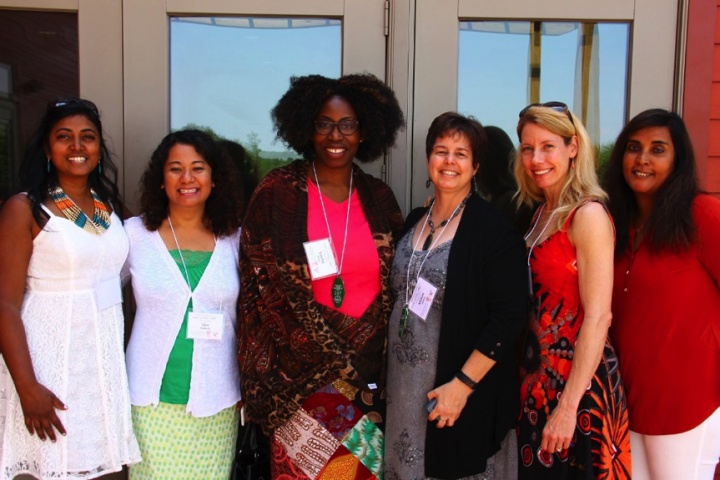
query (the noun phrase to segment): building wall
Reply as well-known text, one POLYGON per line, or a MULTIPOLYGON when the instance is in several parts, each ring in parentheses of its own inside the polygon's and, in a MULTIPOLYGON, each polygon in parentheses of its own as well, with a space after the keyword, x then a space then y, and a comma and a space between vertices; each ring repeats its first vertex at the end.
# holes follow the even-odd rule
POLYGON ((720 13, 720 0, 709 1, 689 2, 688 23, 688 32, 683 113, 688 125, 696 151, 702 187, 720 197, 720 13))
POLYGON ((712 62, 713 62, 712 75, 712 83, 710 101, 710 116, 709 143, 707 165, 705 176, 706 180, 705 185, 708 190, 718 195, 720 191, 720 0, 711 3, 715 4, 710 16, 713 20, 714 34, 712 62))

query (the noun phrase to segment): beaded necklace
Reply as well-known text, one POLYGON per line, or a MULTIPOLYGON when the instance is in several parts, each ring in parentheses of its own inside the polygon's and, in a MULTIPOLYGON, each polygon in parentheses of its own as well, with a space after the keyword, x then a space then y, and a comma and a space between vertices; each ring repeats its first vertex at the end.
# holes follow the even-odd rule
MULTIPOLYGON (((434 200, 430 207, 427 214, 426 221, 430 228, 430 232, 427 237, 423 245, 422 250, 428 250, 433 244, 433 237, 435 233, 437 228, 432 220, 432 215, 434 204, 434 200)), ((465 205, 469 199, 472 193, 472 189, 468 194, 456 208, 448 218, 442 221, 439 225, 439 227, 442 227, 444 232, 444 227, 456 216, 465 205)))
POLYGON ((63 190, 59 185, 50 188, 48 193, 64 216, 82 229, 94 234, 100 235, 106 231, 110 226, 110 215, 106 206, 93 189, 89 189, 94 202, 94 211, 93 218, 89 219, 87 216, 63 190))

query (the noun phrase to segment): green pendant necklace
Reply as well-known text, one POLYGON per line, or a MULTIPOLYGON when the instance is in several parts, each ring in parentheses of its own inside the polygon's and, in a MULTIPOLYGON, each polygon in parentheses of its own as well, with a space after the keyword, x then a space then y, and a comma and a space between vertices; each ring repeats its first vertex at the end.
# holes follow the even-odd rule
MULTIPOLYGON (((331 297, 335 308, 340 308, 344 300, 345 293, 344 283, 341 276, 345 253, 348 231, 352 191, 353 181, 352 167, 351 167, 347 205, 346 219, 344 237, 341 255, 336 277, 331 288, 331 297)), ((319 194, 320 201, 323 214, 331 244, 334 252, 334 244, 332 241, 332 236, 328 219, 326 212, 314 160, 312 164, 315 181, 319 194)))

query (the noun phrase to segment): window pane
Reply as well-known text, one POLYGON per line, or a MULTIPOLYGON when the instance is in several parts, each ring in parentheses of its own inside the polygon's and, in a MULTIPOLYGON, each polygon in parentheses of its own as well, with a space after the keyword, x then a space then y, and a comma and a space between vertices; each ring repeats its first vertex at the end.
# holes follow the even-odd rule
POLYGON ((599 144, 612 143, 625 122, 629 39, 629 25, 625 23, 534 22, 526 21, 501 22, 461 22, 459 37, 458 108, 460 112, 476 116, 483 124, 500 126, 516 143, 515 132, 518 112, 529 103, 556 100, 567 103, 576 115, 582 118, 594 143, 599 144), (539 65, 534 63, 539 57, 539 65))
POLYGON ((17 188, 17 171, 25 148, 41 119, 50 100, 59 97, 77 96, 79 92, 79 74, 77 14, 32 11, 0 10, 0 200, 17 188))
POLYGON ((270 117, 270 110, 289 87, 289 77, 310 74, 338 77, 341 72, 341 21, 331 19, 287 18, 208 17, 173 17, 170 24, 171 54, 171 129, 178 129, 191 125, 211 128, 218 136, 242 143, 251 154, 260 155, 265 161, 259 167, 262 175, 271 166, 277 166, 277 161, 266 160, 296 158, 297 154, 289 151, 281 142, 276 142, 270 117))

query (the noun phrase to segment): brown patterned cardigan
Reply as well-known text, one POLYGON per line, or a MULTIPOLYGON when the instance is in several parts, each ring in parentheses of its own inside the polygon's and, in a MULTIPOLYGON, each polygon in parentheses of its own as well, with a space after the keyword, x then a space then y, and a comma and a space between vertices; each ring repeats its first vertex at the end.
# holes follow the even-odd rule
POLYGON ((272 171, 261 181, 250 202, 242 230, 240 252, 241 291, 238 306, 238 352, 243 396, 250 418, 262 426, 267 435, 286 423, 307 397, 319 388, 340 379, 366 391, 368 382, 384 386, 386 331, 387 323, 392 306, 389 278, 395 244, 402 228, 403 218, 395 197, 387 185, 354 166, 354 182, 377 248, 380 265, 381 292, 361 318, 357 319, 315 303, 303 243, 307 241, 307 160, 298 160, 285 167, 272 171))

